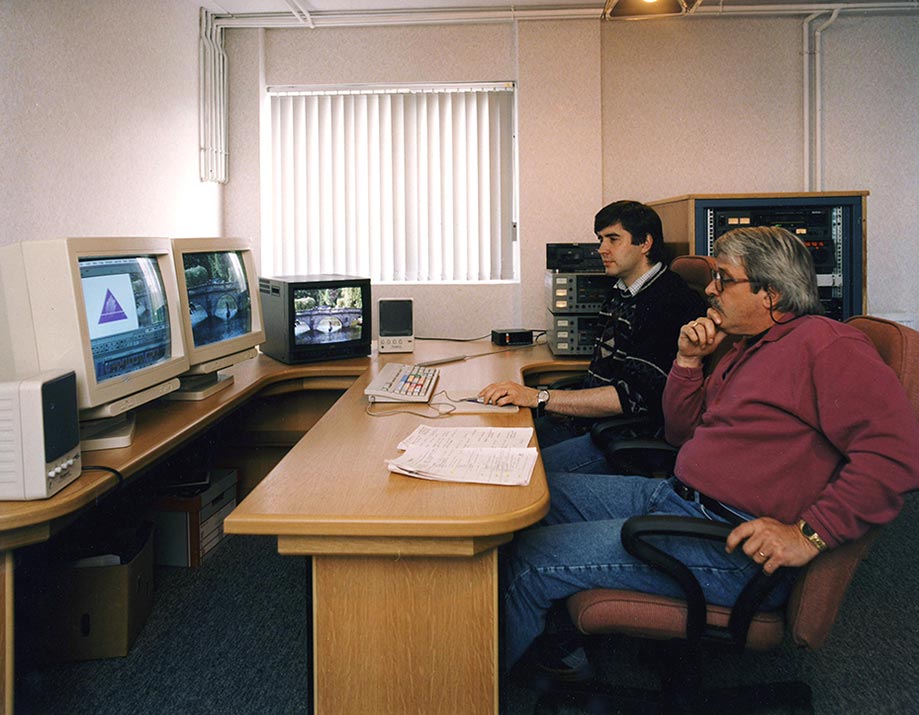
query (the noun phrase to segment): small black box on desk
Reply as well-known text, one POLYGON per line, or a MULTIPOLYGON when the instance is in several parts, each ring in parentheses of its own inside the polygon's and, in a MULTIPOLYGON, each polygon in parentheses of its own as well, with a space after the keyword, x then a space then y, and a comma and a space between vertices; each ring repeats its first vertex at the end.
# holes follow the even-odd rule
POLYGON ((237 473, 235 469, 216 469, 208 472, 207 477, 195 485, 178 483, 154 503, 150 516, 157 528, 155 556, 157 565, 198 567, 204 558, 224 538, 223 521, 236 506, 237 473))
POLYGON ((492 329, 492 343, 496 345, 529 345, 533 343, 533 330, 505 328, 506 329, 492 329))

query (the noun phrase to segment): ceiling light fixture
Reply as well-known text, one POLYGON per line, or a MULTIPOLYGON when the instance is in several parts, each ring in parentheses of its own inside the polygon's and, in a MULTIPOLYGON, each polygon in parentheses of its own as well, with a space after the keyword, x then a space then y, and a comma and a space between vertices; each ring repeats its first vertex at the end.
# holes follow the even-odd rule
POLYGON ((601 17, 606 20, 641 19, 674 16, 680 16, 690 14, 701 4, 702 0, 607 0, 601 17))

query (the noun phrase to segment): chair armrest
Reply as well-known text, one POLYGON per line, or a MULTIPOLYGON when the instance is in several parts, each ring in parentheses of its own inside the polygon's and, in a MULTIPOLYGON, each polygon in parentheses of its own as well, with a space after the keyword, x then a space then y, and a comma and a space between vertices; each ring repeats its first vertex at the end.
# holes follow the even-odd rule
POLYGON ((649 477, 666 477, 672 475, 678 449, 659 438, 634 438, 622 436, 622 429, 648 422, 646 418, 623 418, 631 421, 621 422, 606 420, 596 424, 591 430, 592 441, 603 453, 609 466, 614 469, 624 469, 628 473, 649 477))
POLYGON ((546 386, 546 389, 564 390, 571 389, 578 389, 582 387, 584 383, 584 375, 572 375, 554 381, 546 386))
POLYGON ((615 439, 605 444, 598 445, 609 455, 623 452, 639 450, 643 451, 656 452, 663 454, 669 454, 675 456, 679 450, 662 439, 648 438, 636 438, 634 439, 615 439))
POLYGON ((596 445, 602 448, 607 444, 613 444, 616 440, 616 435, 620 433, 623 428, 633 426, 643 426, 648 425, 650 421, 648 417, 644 415, 634 416, 623 416, 608 417, 597 421, 592 425, 590 432, 592 439, 596 445))
MULTIPOLYGON (((691 643, 698 643, 707 630, 707 604, 700 584, 690 570, 681 561, 648 542, 648 537, 663 535, 724 541, 733 529, 733 525, 701 518, 647 515, 629 518, 620 532, 623 546, 632 555, 672 578, 686 595, 687 609, 686 639, 691 643)), ((728 628, 729 640, 741 650, 745 643, 749 626, 761 603, 778 582, 779 570, 770 575, 760 570, 745 586, 732 608, 728 628)), ((717 635, 709 629, 709 635, 717 635)))

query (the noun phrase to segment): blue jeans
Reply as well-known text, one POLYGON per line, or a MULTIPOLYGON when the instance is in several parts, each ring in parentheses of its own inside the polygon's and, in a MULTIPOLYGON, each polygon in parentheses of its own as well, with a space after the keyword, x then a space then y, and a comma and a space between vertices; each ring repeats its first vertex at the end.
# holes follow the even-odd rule
POLYGON ((577 428, 575 423, 571 419, 558 417, 552 414, 537 416, 534 408, 533 413, 534 426, 539 444, 542 450, 557 443, 579 435, 585 430, 577 428))
POLYGON ((609 474, 610 468, 603 453, 594 443, 589 433, 569 438, 546 447, 541 446, 540 453, 546 473, 609 474))
MULTIPOLYGON (((518 534, 509 547, 504 577, 505 667, 509 670, 544 629, 546 614, 553 602, 589 588, 617 588, 682 597, 680 588, 666 576, 628 554, 621 543, 620 529, 629 517, 651 513, 698 517, 722 521, 699 504, 683 500, 673 491, 672 481, 630 476, 548 474, 552 506, 544 521, 518 534)), ((727 554, 722 543, 703 539, 662 537, 654 543, 687 564, 700 583, 708 602, 723 605, 733 604, 746 582, 761 568, 740 550, 727 554)), ((764 608, 775 608, 787 599, 793 579, 787 578, 776 588, 764 604, 764 608)))

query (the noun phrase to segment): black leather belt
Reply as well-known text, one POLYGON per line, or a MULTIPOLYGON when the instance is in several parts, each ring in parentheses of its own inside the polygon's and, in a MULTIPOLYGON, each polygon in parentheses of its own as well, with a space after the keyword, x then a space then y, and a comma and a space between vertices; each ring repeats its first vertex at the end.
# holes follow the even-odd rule
POLYGON ((720 502, 703 494, 697 490, 683 483, 678 479, 674 478, 673 484, 673 488, 676 494, 684 500, 696 502, 702 505, 708 510, 724 519, 730 523, 738 525, 746 521, 743 517, 727 508, 720 502))

